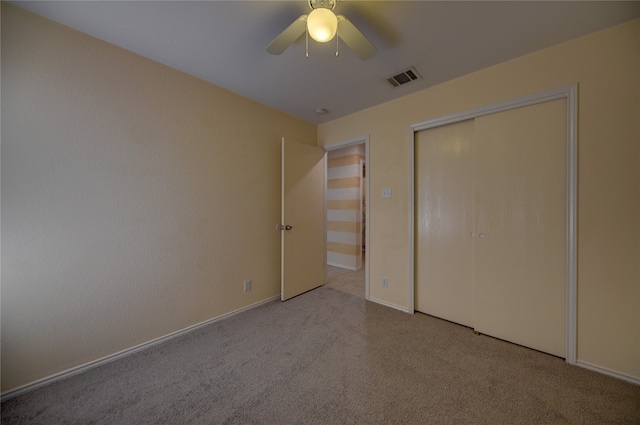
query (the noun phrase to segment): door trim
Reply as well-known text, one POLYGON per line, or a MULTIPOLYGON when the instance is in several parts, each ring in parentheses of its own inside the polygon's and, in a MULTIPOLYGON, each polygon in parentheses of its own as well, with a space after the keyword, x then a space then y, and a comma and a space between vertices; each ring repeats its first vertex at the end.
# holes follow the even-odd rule
MULTIPOLYGON (((326 145, 322 148, 327 152, 350 146, 365 144, 365 163, 367 167, 367 176, 365 180, 365 196, 367 201, 365 210, 365 214, 367 221, 367 225, 365 229, 365 237, 367 249, 367 254, 364 259, 365 277, 365 299, 370 300, 369 269, 369 261, 371 254, 370 229, 370 180, 371 170, 369 158, 369 134, 362 136, 326 145)), ((327 178, 327 174, 325 169, 325 266, 327 262, 326 258, 327 234, 326 230, 327 226, 327 178)), ((326 283, 326 274, 325 281, 326 283)))
POLYGON ((567 111, 567 135, 566 139, 567 155, 567 167, 566 232, 566 362, 575 366, 577 353, 577 130, 578 83, 570 85, 455 113, 410 125, 409 132, 409 272, 409 280, 412 284, 409 294, 408 310, 412 314, 415 310, 415 251, 414 215, 415 201, 415 132, 454 123, 500 112, 546 102, 561 99, 566 99, 567 111))

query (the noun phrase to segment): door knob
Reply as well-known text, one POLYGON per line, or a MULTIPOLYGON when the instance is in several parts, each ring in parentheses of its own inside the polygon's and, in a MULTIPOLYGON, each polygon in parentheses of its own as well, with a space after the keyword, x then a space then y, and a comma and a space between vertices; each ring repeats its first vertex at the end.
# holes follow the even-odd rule
POLYGON ((485 233, 480 233, 479 236, 482 240, 483 239, 486 237, 485 233))
POLYGON ((285 225, 284 229, 287 230, 291 230, 292 228, 292 226, 290 225, 285 225))

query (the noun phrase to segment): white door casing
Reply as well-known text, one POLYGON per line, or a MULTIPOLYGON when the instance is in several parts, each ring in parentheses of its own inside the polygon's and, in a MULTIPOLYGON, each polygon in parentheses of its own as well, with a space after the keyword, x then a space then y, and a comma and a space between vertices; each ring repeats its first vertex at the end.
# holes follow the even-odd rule
MULTIPOLYGON (((370 226, 371 221, 370 218, 370 168, 367 171, 367 177, 365 180, 364 194, 366 201, 365 210, 364 214, 367 219, 367 224, 365 228, 365 236, 364 236, 367 246, 367 253, 364 260, 363 265, 365 269, 365 299, 370 300, 369 265, 369 261, 371 249, 370 226)), ((351 139, 324 146, 325 151, 330 151, 344 148, 350 146, 364 144, 365 148, 365 163, 369 168, 369 135, 364 136, 351 139)), ((326 250, 326 231, 325 233, 325 252, 326 250)), ((327 189, 325 184, 325 200, 326 198, 326 191, 327 189)))

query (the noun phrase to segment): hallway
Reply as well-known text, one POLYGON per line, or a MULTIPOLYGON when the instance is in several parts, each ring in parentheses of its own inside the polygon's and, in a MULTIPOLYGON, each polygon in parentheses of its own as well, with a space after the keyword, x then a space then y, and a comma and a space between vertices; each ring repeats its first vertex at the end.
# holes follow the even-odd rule
POLYGON ((360 270, 355 271, 339 267, 331 266, 327 265, 327 282, 325 286, 353 295, 363 298, 365 298, 365 270, 363 266, 360 270))

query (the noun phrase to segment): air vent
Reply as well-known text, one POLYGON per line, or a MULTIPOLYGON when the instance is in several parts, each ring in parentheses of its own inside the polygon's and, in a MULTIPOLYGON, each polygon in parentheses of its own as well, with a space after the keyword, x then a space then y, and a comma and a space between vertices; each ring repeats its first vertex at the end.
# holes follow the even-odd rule
POLYGON ((389 78, 387 80, 393 87, 397 87, 417 80, 422 78, 415 69, 416 68, 412 67, 411 68, 389 78))

